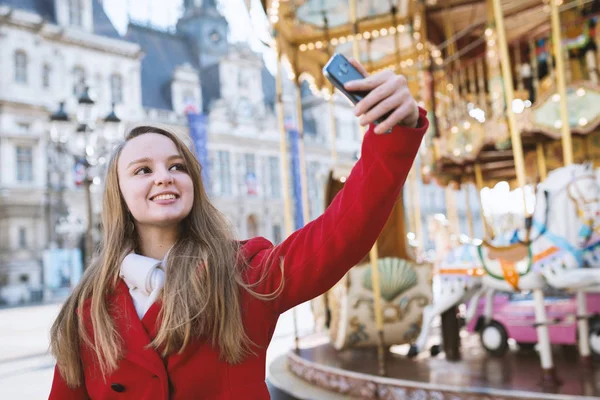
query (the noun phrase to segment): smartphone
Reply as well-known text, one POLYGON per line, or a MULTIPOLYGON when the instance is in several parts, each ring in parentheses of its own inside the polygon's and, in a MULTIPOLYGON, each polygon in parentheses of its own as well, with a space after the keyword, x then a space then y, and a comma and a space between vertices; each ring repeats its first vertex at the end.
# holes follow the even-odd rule
POLYGON ((365 77, 341 54, 335 53, 323 68, 323 75, 339 90, 354 104, 356 104, 366 96, 368 92, 361 91, 349 92, 344 88, 344 84, 350 81, 362 79, 365 77))
MULTIPOLYGON (((349 91, 344 88, 344 84, 353 80, 357 80, 365 78, 346 58, 346 57, 339 53, 335 53, 330 59, 324 67, 322 71, 325 77, 355 105, 365 97, 368 95, 369 91, 349 91)), ((376 123, 380 123, 386 120, 391 113, 391 112, 377 119, 376 123)))

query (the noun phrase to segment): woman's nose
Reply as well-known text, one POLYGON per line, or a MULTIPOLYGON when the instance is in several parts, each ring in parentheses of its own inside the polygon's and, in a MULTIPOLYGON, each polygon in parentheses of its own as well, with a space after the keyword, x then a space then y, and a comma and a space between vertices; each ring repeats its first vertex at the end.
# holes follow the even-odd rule
POLYGON ((173 177, 169 170, 163 170, 162 171, 158 171, 155 175, 155 184, 159 185, 160 184, 164 185, 173 183, 173 177))

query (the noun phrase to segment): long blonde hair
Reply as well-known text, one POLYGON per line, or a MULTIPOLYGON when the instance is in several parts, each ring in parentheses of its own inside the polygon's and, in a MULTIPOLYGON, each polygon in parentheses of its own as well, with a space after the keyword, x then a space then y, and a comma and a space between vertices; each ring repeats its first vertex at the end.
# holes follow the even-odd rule
POLYGON ((161 294, 162 306, 159 316, 160 327, 150 346, 162 350, 162 355, 183 351, 193 338, 203 337, 218 348, 223 359, 231 363, 239 363, 251 352, 253 344, 244 329, 241 312, 240 289, 245 289, 255 296, 267 300, 277 296, 283 288, 283 279, 277 290, 268 295, 254 293, 242 278, 244 262, 238 258, 239 247, 224 216, 210 203, 201 178, 201 167, 190 150, 176 134, 166 129, 150 126, 139 126, 130 131, 123 142, 117 147, 108 165, 102 211, 103 239, 98 253, 87 269, 81 281, 65 303, 51 329, 51 351, 56 358, 59 371, 69 387, 78 387, 84 382, 80 351, 82 345, 88 346, 93 352, 103 377, 116 370, 121 352, 122 340, 109 313, 109 308, 105 300, 105 293, 114 291, 119 281, 120 266, 125 256, 136 249, 137 243, 133 221, 120 191, 117 170, 118 159, 125 144, 133 138, 148 133, 158 133, 171 139, 179 151, 194 185, 194 199, 191 212, 181 223, 182 233, 167 257, 166 280, 161 294), (93 338, 84 326, 83 304, 91 298, 90 313, 93 338))

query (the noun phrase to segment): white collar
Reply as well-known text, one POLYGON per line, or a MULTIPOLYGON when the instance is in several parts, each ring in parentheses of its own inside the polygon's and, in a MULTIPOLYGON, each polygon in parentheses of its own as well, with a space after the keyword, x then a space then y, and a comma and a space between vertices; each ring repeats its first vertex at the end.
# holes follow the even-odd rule
POLYGON ((139 255, 134 253, 130 253, 124 259, 121 265, 120 275, 127 285, 140 320, 146 312, 156 300, 160 291, 164 285, 165 275, 166 258, 162 261, 152 258, 139 255))

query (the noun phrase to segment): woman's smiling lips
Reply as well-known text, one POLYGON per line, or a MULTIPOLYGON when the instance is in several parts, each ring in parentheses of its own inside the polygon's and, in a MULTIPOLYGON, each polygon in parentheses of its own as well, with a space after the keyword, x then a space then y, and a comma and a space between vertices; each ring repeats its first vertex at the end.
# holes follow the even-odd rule
POLYGON ((179 200, 179 195, 173 192, 162 192, 158 194, 151 197, 150 200, 155 203, 162 205, 166 205, 173 204, 178 198, 179 200))

